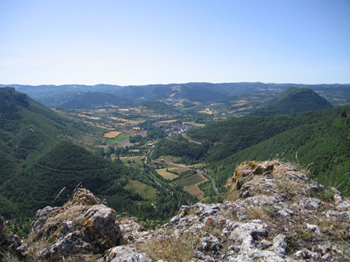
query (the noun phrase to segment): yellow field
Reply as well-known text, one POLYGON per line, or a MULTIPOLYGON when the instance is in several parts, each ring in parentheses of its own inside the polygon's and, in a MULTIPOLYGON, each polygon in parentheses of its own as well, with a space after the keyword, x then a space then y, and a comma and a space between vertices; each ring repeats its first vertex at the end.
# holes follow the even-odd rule
POLYGON ((121 134, 122 132, 115 131, 111 131, 113 132, 105 133, 103 137, 110 138, 115 138, 121 134))
POLYGON ((167 120, 163 121, 160 121, 160 123, 170 123, 178 121, 179 120, 167 120))
POLYGON ((172 180, 178 177, 178 175, 168 172, 167 172, 165 168, 163 169, 158 169, 156 170, 158 174, 162 176, 163 178, 172 180))
POLYGON ((111 119, 119 121, 128 122, 128 120, 122 118, 112 117, 111 118, 111 119))

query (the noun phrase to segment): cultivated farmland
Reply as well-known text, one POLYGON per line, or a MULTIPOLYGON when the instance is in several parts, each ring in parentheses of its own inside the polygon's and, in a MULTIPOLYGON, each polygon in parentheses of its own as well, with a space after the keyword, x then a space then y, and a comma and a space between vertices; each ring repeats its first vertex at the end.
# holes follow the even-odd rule
POLYGON ((117 131, 113 131, 111 132, 105 133, 103 137, 108 138, 115 138, 117 137, 122 133, 117 131))
POLYGON ((183 179, 180 180, 176 183, 180 186, 184 187, 184 186, 196 184, 201 182, 205 180, 203 177, 197 174, 193 174, 195 175, 192 175, 183 179))
POLYGON ((198 187, 197 185, 193 185, 189 187, 186 187, 184 190, 188 192, 190 194, 197 197, 201 198, 204 194, 198 187))

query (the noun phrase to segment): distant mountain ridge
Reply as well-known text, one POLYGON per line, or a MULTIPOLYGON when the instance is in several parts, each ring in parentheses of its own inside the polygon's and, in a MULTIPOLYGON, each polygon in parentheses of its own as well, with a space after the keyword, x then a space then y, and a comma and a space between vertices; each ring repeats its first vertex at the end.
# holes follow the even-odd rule
POLYGON ((325 109, 332 108, 332 104, 312 90, 308 88, 304 88, 298 89, 295 87, 291 87, 276 97, 266 102, 266 104, 261 106, 250 114, 252 116, 267 116, 285 114, 291 114, 304 112, 309 111, 325 109))
POLYGON ((180 101, 207 103, 215 102, 233 96, 246 96, 252 94, 270 94, 274 96, 284 91, 293 86, 300 88, 309 88, 328 100, 334 106, 340 106, 350 104, 350 84, 330 84, 308 85, 288 83, 282 84, 266 83, 256 82, 252 83, 248 82, 242 82, 240 83, 210 83, 158 84, 139 86, 97 85, 93 86, 83 85, 63 85, 59 86, 51 85, 32 86, 26 85, 0 85, 0 87, 4 87, 9 86, 14 87, 19 91, 27 94, 34 99, 50 107, 58 107, 62 104, 70 100, 75 99, 78 93, 91 92, 96 92, 112 94, 131 100, 135 104, 147 101, 155 101, 153 100, 165 101, 172 106, 180 101))

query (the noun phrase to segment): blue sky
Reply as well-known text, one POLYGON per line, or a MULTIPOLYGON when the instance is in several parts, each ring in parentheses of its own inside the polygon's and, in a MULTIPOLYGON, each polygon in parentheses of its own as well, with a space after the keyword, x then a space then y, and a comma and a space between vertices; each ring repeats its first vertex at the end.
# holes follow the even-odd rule
POLYGON ((100 83, 122 85, 136 85, 199 82, 260 82, 317 84, 322 83, 350 83, 350 0, 186 0, 129 0, 125 1, 113 0, 0 0, 0 84, 28 84, 32 85, 47 84, 83 84, 92 85, 100 83))

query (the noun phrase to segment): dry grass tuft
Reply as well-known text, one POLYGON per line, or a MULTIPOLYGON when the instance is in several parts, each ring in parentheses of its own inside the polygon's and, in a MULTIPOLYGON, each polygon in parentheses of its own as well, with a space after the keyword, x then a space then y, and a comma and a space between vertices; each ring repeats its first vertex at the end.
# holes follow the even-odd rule
POLYGON ((248 214, 251 218, 255 218, 268 219, 270 217, 269 213, 270 213, 267 207, 261 206, 250 206, 246 208, 248 214))
POLYGON ((280 190, 280 192, 285 194, 290 197, 292 197, 296 196, 301 189, 299 184, 298 183, 286 178, 282 178, 284 179, 276 180, 276 182, 275 183, 280 190))
POLYGON ((295 159, 296 157, 296 162, 292 161, 294 162, 289 162, 295 169, 303 173, 308 176, 310 176, 311 172, 311 167, 313 164, 313 162, 308 164, 308 165, 305 166, 300 163, 299 160, 298 156, 298 152, 296 152, 295 159))
POLYGON ((193 215, 195 215, 197 211, 193 208, 192 207, 186 212, 186 216, 193 215))
POLYGON ((0 261, 9 262, 18 262, 19 260, 13 255, 9 252, 7 252, 4 250, 0 248, 0 261))
POLYGON ((33 243, 39 239, 42 239, 44 236, 50 240, 55 240, 59 237, 59 233, 60 229, 64 222, 69 221, 73 222, 77 230, 82 229, 84 225, 84 215, 91 206, 87 205, 69 205, 72 204, 68 201, 62 209, 57 213, 47 218, 46 222, 45 222, 43 227, 38 229, 29 235, 28 240, 29 242, 33 243))
POLYGON ((315 216, 314 219, 315 224, 319 225, 320 232, 327 235, 331 237, 336 237, 347 241, 350 239, 349 228, 350 230, 349 223, 345 222, 338 221, 335 217, 315 216))
POLYGON ((164 235, 170 235, 170 237, 167 237, 161 240, 156 237, 154 237, 147 242, 140 244, 139 249, 140 251, 145 253, 155 261, 163 259, 161 260, 180 262, 190 261, 194 255, 196 248, 198 244, 198 240, 195 236, 189 235, 183 235, 179 237, 171 236, 170 232, 164 235))
POLYGON ((238 200, 240 198, 239 195, 240 191, 238 190, 233 189, 233 190, 228 191, 225 196, 225 200, 233 202, 238 200))
POLYGON ((46 261, 42 259, 40 259, 42 252, 43 248, 47 247, 50 244, 48 240, 44 238, 42 238, 39 240, 34 242, 29 240, 30 241, 28 247, 27 252, 26 250, 27 256, 27 260, 32 261, 46 261))

